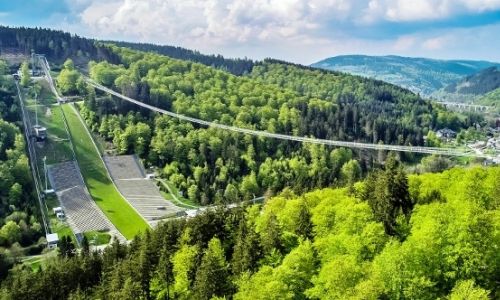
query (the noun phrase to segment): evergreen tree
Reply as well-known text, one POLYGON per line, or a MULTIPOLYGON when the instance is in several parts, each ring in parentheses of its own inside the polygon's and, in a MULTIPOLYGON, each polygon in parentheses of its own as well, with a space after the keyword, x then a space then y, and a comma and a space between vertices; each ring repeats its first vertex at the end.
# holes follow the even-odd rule
POLYGON ((300 236, 305 239, 312 239, 313 235, 313 225, 311 221, 311 214, 308 207, 306 202, 305 199, 301 199, 300 204, 300 208, 298 217, 298 221, 297 225, 296 234, 300 236))
POLYGON ((12 265, 12 263, 6 256, 3 251, 0 250, 0 282, 7 276, 8 272, 12 265))
POLYGON ((261 246, 259 242, 259 238, 253 227, 248 227, 246 219, 242 218, 239 223, 236 241, 234 246, 234 250, 231 261, 231 269, 233 274, 238 275, 246 271, 253 271, 256 269, 257 263, 262 257, 262 251, 261 246))
POLYGON ((64 235, 61 239, 58 244, 59 257, 63 257, 68 258, 73 257, 76 253, 75 245, 74 244, 70 236, 64 235))
POLYGON ((407 177, 403 169, 399 164, 394 156, 391 156, 387 159, 384 172, 377 172, 374 176, 370 176, 367 180, 364 197, 368 202, 376 218, 383 223, 386 233, 390 235, 398 235, 397 224, 398 216, 405 216, 407 220, 410 215, 414 205, 410 197, 407 177))
POLYGON ((199 299, 208 300, 215 296, 221 297, 229 294, 231 290, 231 286, 229 278, 228 266, 220 240, 216 238, 211 239, 205 252, 204 253, 201 264, 198 269, 193 289, 193 293, 194 299, 199 299))
POLYGON ((68 296, 68 300, 83 300, 88 299, 88 296, 78 287, 77 289, 68 296))
MULTIPOLYGON (((191 246, 184 244, 175 253, 172 258, 173 270, 175 285, 174 283, 174 288, 175 298, 182 299, 190 299, 192 294, 192 290, 191 290, 196 272, 197 264, 197 258, 199 251, 199 246, 191 246)), ((187 233, 188 229, 184 232, 187 233)))
POLYGON ((142 246, 139 253, 139 269, 137 274, 140 279, 139 282, 146 299, 150 299, 150 292, 149 288, 152 275, 153 271, 153 267, 154 253, 152 252, 151 237, 150 232, 146 231, 144 239, 141 243, 142 246))
POLYGON ((171 260, 171 255, 167 249, 163 249, 160 256, 159 262, 155 271, 154 276, 152 279, 151 290, 152 293, 151 296, 157 299, 171 299, 171 287, 174 282, 173 269, 173 264, 171 260))
POLYGON ((281 229, 279 223, 275 214, 271 213, 268 217, 266 224, 261 233, 261 242, 265 255, 269 255, 274 251, 281 252, 283 247, 282 243, 281 234, 281 229))
POLYGON ((84 257, 89 255, 90 253, 90 247, 89 242, 86 236, 84 235, 81 242, 81 255, 84 256, 84 257))

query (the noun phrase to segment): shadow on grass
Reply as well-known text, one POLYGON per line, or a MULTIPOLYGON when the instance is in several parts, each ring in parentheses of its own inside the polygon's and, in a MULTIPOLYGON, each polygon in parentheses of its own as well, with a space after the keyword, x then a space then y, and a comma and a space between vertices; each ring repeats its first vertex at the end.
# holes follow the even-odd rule
MULTIPOLYGON (((91 178, 99 183, 109 185, 113 185, 106 171, 104 166, 100 160, 92 162, 90 161, 84 161, 78 160, 79 165, 82 172, 86 178, 91 178)), ((89 183, 89 187, 99 188, 89 183)))

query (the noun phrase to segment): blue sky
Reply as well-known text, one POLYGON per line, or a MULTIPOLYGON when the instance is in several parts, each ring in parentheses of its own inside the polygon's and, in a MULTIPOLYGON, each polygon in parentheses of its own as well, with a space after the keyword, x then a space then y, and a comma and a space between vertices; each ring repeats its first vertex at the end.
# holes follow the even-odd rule
POLYGON ((88 37, 157 43, 187 47, 207 53, 218 53, 228 56, 257 58, 272 57, 307 64, 326 57, 343 54, 396 55, 442 58, 476 59, 500 61, 500 0, 279 0, 185 0, 179 1, 161 0, 19 0, 0 2, 0 24, 15 26, 36 26, 60 29, 88 37))

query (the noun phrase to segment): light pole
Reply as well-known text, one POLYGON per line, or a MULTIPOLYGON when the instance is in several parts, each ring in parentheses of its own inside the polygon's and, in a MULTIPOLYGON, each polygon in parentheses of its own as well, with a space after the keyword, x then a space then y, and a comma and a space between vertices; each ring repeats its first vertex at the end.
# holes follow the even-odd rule
POLYGON ((37 97, 37 93, 35 90, 35 126, 38 126, 38 112, 37 97))
POLYGON ((49 191, 48 190, 47 174, 46 159, 48 157, 44 156, 43 160, 44 168, 45 184, 45 192, 49 191))

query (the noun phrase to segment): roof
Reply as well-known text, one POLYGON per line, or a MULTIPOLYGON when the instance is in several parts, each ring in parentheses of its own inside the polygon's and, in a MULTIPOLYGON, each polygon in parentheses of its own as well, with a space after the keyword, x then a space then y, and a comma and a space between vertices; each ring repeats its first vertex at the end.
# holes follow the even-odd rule
POLYGON ((58 236, 58 234, 57 233, 53 233, 51 234, 47 234, 46 237, 47 243, 57 243, 59 241, 58 236))

